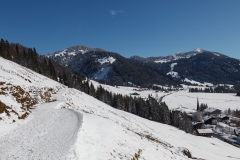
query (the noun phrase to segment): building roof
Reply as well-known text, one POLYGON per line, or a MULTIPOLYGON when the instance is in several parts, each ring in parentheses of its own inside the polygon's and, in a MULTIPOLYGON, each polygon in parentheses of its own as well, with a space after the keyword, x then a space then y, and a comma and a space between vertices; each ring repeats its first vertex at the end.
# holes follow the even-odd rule
POLYGON ((209 113, 213 112, 217 110, 218 110, 220 109, 212 108, 207 108, 203 111, 205 112, 209 112, 209 113))
POLYGON ((211 116, 207 116, 203 117, 204 121, 206 121, 210 119, 217 119, 215 117, 211 116))
POLYGON ((213 130, 211 129, 197 129, 197 130, 199 134, 208 133, 213 133, 213 130))
POLYGON ((223 118, 228 117, 229 119, 229 116, 221 114, 222 115, 217 116, 220 118, 223 118))
POLYGON ((193 127, 195 125, 205 124, 202 122, 192 122, 193 127))
POLYGON ((129 93, 132 95, 141 95, 135 92, 133 93, 129 93))

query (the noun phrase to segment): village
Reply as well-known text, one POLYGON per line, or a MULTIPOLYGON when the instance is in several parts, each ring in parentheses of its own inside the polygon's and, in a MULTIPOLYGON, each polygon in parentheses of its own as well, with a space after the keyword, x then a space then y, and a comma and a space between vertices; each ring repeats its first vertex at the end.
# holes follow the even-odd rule
MULTIPOLYGON (((197 136, 202 136, 211 138, 212 137, 218 138, 219 139, 225 142, 240 148, 240 118, 234 117, 231 115, 227 115, 226 113, 222 113, 222 111, 216 108, 213 108, 209 107, 211 108, 206 108, 202 111, 198 108, 199 109, 195 112, 188 111, 187 113, 192 122, 192 125, 194 130, 193 134, 197 136)), ((182 107, 180 107, 176 110, 186 111, 189 109, 182 107)))

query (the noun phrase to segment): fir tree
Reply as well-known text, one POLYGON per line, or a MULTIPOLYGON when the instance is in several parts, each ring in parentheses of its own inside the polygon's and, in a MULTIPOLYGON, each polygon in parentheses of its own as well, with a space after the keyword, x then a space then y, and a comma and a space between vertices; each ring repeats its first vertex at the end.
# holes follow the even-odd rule
POLYGON ((199 101, 197 96, 197 111, 199 111, 199 101))

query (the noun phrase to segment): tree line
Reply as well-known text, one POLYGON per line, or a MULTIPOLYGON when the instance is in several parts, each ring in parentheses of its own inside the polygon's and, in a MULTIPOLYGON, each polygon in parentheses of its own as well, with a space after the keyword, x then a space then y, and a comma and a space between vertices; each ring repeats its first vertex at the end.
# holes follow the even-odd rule
POLYGON ((236 93, 236 89, 234 88, 230 88, 229 86, 225 85, 221 86, 219 85, 216 87, 210 87, 202 89, 203 88, 191 88, 190 87, 189 92, 195 92, 210 93, 236 93))

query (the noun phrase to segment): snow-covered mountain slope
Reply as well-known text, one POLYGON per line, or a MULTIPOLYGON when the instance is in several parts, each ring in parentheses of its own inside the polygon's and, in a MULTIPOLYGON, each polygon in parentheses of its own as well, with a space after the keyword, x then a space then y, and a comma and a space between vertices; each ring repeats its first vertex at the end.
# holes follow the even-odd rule
POLYGON ((27 117, 31 112, 33 105, 47 101, 51 101, 51 94, 63 87, 62 85, 58 83, 32 71, 26 68, 12 62, 4 59, 0 57, 0 115, 0 121, 11 122, 15 122, 19 120, 27 117))
POLYGON ((205 50, 198 48, 194 49, 193 51, 185 52, 179 52, 168 56, 164 58, 157 59, 153 62, 158 63, 164 63, 173 61, 184 58, 189 58, 194 56, 198 54, 204 52, 202 51, 206 51, 205 50))
POLYGON ((136 61, 144 63, 154 62, 155 63, 165 63, 173 61, 180 59, 184 59, 192 57, 196 55, 205 51, 207 51, 199 48, 197 48, 191 51, 185 52, 178 52, 165 57, 153 57, 143 58, 138 56, 134 56, 130 57, 130 59, 134 59, 136 61))
POLYGON ((150 160, 163 159, 187 159, 187 157, 182 154, 183 149, 186 148, 190 151, 193 157, 212 160, 217 159, 215 160, 235 159, 240 158, 239 149, 231 145, 214 138, 208 138, 195 136, 191 135, 171 126, 150 121, 123 111, 115 109, 89 96, 74 89, 68 89, 64 94, 66 101, 67 101, 65 107, 80 111, 83 115, 83 122, 81 130, 78 135, 77 141, 74 147, 76 155, 79 159, 131 159, 136 156, 140 155, 138 159, 140 160, 146 159, 150 160))
POLYGON ((160 159, 188 159, 189 152, 191 152, 192 157, 213 160, 240 159, 239 149, 229 144, 223 142, 215 138, 209 138, 193 136, 171 126, 147 120, 131 114, 111 107, 86 94, 74 89, 64 87, 60 84, 16 64, 0 58, 1 63, 1 81, 15 85, 30 91, 40 90, 51 87, 56 92, 52 96, 54 102, 38 104, 32 112, 24 121, 20 120, 13 123, 6 123, 0 120, 0 159, 78 159, 85 160, 89 159, 93 160, 102 159, 118 160, 123 159, 153 160, 160 159), (28 77, 29 80, 24 80, 28 77))
POLYGON ((78 46, 73 46, 62 50, 60 51, 55 52, 51 54, 47 54, 46 57, 53 59, 61 65, 64 66, 68 66, 74 60, 76 56, 79 57, 83 56, 86 53, 93 52, 104 51, 103 49, 99 48, 91 48, 86 46, 80 45, 76 45, 78 46))
POLYGON ((92 49, 88 47, 79 46, 75 46, 50 54, 44 56, 48 57, 60 65, 67 68, 71 71, 78 75, 85 75, 90 78, 99 80, 118 85, 125 85, 131 82, 137 85, 147 87, 151 86, 153 84, 165 85, 166 84, 176 85, 176 83, 165 74, 159 73, 132 60, 124 57, 116 53, 105 51, 101 49, 92 49), (155 77, 154 79, 151 77, 155 77))
POLYGON ((163 73, 169 75, 173 77, 176 82, 180 79, 175 77, 181 77, 181 80, 187 79, 197 81, 202 83, 206 82, 214 84, 233 84, 240 83, 240 64, 239 60, 224 55, 217 52, 209 51, 198 48, 192 51, 186 52, 181 52, 170 55, 166 57, 155 57, 143 58, 136 56, 129 58, 147 67, 149 67, 159 72, 159 73, 163 73), (174 72, 170 72, 172 67, 171 67, 174 62, 178 64, 174 67, 174 72))

